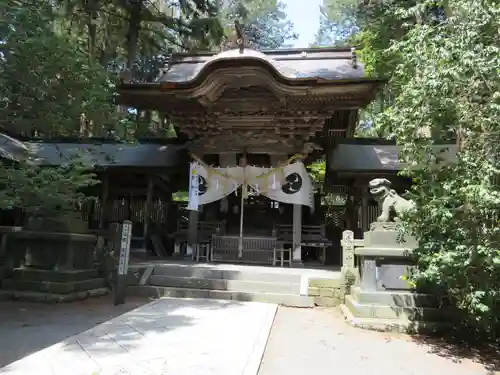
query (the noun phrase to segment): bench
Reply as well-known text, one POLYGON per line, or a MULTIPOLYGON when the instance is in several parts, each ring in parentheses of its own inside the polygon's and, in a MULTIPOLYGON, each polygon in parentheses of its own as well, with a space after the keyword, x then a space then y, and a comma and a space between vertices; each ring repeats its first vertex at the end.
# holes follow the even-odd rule
MULTIPOLYGON (((224 221, 197 221, 197 244, 206 247, 206 244, 210 242, 212 235, 216 233, 224 234, 226 222, 224 221)), ((189 225, 187 221, 179 221, 177 231, 173 234, 174 242, 174 254, 180 254, 181 247, 186 245, 188 239, 189 225)), ((193 255, 193 259, 196 257, 198 261, 200 256, 199 252, 200 246, 196 246, 193 255)), ((205 255, 205 257, 208 256, 208 249, 205 255)))
POLYGON ((277 241, 276 237, 243 237, 243 244, 242 257, 239 259, 239 236, 227 236, 213 235, 210 250, 210 260, 217 262, 238 262, 264 264, 273 264, 276 257, 276 251, 277 241))
MULTIPOLYGON (((323 265, 325 263, 326 255, 326 248, 333 244, 326 237, 325 225, 302 225, 301 238, 301 244, 299 245, 306 247, 319 248, 321 252, 320 255, 320 260, 323 265)), ((290 224, 278 224, 276 227, 276 234, 279 241, 287 245, 293 245, 293 226, 290 224)))

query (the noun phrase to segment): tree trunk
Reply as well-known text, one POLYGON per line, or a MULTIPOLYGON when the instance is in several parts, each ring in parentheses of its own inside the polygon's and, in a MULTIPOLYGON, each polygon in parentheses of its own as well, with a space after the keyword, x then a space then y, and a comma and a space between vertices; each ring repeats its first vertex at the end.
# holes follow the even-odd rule
POLYGON ((86 4, 85 10, 87 14, 87 27, 89 36, 88 37, 88 42, 89 56, 91 59, 96 58, 97 29, 98 11, 98 0, 88 0, 86 4))
POLYGON ((138 47, 138 43, 141 25, 142 0, 129 0, 128 13, 129 11, 129 22, 127 36, 127 70, 131 71, 136 60, 137 56, 138 47))

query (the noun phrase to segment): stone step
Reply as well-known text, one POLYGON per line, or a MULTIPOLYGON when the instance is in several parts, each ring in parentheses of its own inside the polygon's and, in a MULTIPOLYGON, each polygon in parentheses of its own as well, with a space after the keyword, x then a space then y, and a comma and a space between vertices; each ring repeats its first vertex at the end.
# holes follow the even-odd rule
POLYGON ((306 296, 274 293, 258 293, 235 291, 199 289, 183 288, 165 287, 149 286, 134 286, 127 288, 127 294, 140 296, 160 298, 163 297, 186 298, 196 298, 229 300, 233 300, 245 302, 250 301, 270 303, 274 303, 287 306, 298 307, 314 307, 314 299, 306 296))
POLYGON ((428 294, 420 294, 404 291, 362 291, 360 287, 353 287, 351 290, 351 294, 354 300, 361 304, 372 304, 388 306, 405 307, 438 307, 438 301, 436 297, 428 294))
POLYGON ((274 282, 294 284, 300 284, 301 280, 301 276, 299 272, 295 274, 288 272, 288 269, 278 268, 271 272, 261 269, 264 268, 255 267, 255 270, 251 269, 245 270, 239 270, 214 266, 179 265, 171 264, 173 265, 159 265, 155 266, 152 275, 157 276, 184 277, 191 277, 201 279, 213 279, 234 280, 264 282, 274 282))
POLYGON ((195 289, 225 290, 232 291, 259 293, 274 293, 285 294, 300 295, 300 283, 292 284, 286 283, 251 281, 228 279, 216 279, 189 277, 180 277, 157 275, 152 275, 149 281, 149 284, 155 286, 195 289))
POLYGON ((29 291, 45 293, 62 294, 68 294, 78 292, 83 292, 94 289, 105 288, 106 286, 106 280, 103 278, 96 278, 88 280, 73 282, 36 281, 26 280, 4 279, 2 283, 2 289, 21 291, 29 291))
POLYGON ((0 290, 0 300, 17 300, 41 303, 58 303, 71 302, 83 300, 91 297, 95 297, 107 295, 109 292, 109 288, 99 288, 90 290, 65 294, 46 293, 40 292, 28 291, 6 290, 0 290))
POLYGON ((434 333, 432 334, 449 332, 452 327, 453 323, 447 322, 434 322, 412 321, 405 319, 391 319, 369 318, 365 318, 355 317, 345 304, 341 304, 340 309, 347 323, 357 328, 383 332, 392 332, 412 334, 419 333, 434 333))
POLYGON ((404 307, 375 304, 363 304, 358 302, 349 294, 345 299, 345 304, 349 309, 354 317, 359 318, 368 318, 389 319, 415 321, 431 321, 435 322, 440 321, 444 321, 450 318, 450 313, 449 309, 413 307, 404 307))
POLYGON ((22 267, 13 270, 12 277, 18 280, 40 281, 63 282, 73 282, 82 281, 90 279, 94 279, 98 277, 98 272, 96 269, 59 271, 35 269, 22 267))

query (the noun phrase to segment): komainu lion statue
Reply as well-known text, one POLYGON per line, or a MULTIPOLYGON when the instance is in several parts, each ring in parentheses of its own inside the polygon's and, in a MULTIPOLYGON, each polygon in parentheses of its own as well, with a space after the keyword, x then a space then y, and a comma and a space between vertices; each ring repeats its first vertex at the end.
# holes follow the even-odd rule
POLYGON ((391 188, 391 182, 384 178, 377 178, 369 181, 369 189, 372 196, 379 204, 381 208, 381 213, 376 222, 395 222, 400 221, 399 216, 405 211, 413 207, 413 202, 405 199, 398 195, 396 191, 391 188))

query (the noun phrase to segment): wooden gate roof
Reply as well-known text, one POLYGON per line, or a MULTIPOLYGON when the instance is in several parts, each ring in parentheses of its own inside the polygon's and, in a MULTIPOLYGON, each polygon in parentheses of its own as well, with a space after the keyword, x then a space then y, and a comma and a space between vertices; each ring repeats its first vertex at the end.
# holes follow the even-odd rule
POLYGON ((182 53, 172 55, 169 62, 155 82, 143 83, 130 81, 122 83, 119 87, 119 103, 146 109, 159 109, 166 108, 167 102, 162 104, 151 95, 153 90, 172 97, 170 100, 181 99, 181 95, 185 96, 184 100, 206 96, 208 91, 218 91, 217 98, 226 89, 254 86, 267 86, 278 96, 302 96, 306 93, 312 101, 314 96, 343 95, 343 100, 356 102, 355 106, 363 106, 372 100, 376 90, 385 80, 365 76, 363 65, 358 61, 353 48, 318 48, 257 51, 249 48, 232 49, 219 53, 182 53), (209 77, 217 73, 217 79, 209 77))
MULTIPOLYGON (((402 146, 397 146, 394 142, 382 139, 353 139, 351 140, 345 140, 334 148, 328 156, 328 161, 329 169, 333 172, 358 173, 397 173, 405 167, 399 159, 399 154, 402 146)), ((432 145, 433 151, 437 154, 445 161, 452 161, 456 156, 457 148, 455 144, 432 145)))
POLYGON ((142 143, 92 142, 87 143, 75 142, 45 142, 21 141, 0 133, 0 157, 14 161, 24 160, 34 164, 50 166, 58 166, 76 159, 89 167, 125 167, 148 168, 162 168, 173 167, 185 161, 183 155, 184 146, 180 144, 142 143))
POLYGON ((222 68, 235 61, 239 64, 259 63, 268 68, 275 78, 289 81, 309 79, 344 80, 364 78, 363 66, 357 60, 351 49, 301 49, 273 50, 260 52, 250 49, 238 50, 234 49, 217 54, 180 54, 172 56, 170 67, 159 77, 158 82, 195 82, 217 67, 222 68))
POLYGON ((172 167, 177 165, 181 161, 180 152, 184 147, 180 145, 145 144, 135 143, 137 144, 114 143, 92 144, 72 143, 27 143, 27 145, 33 156, 40 161, 41 165, 60 165, 76 158, 87 166, 112 167, 134 167, 153 168, 172 167))

